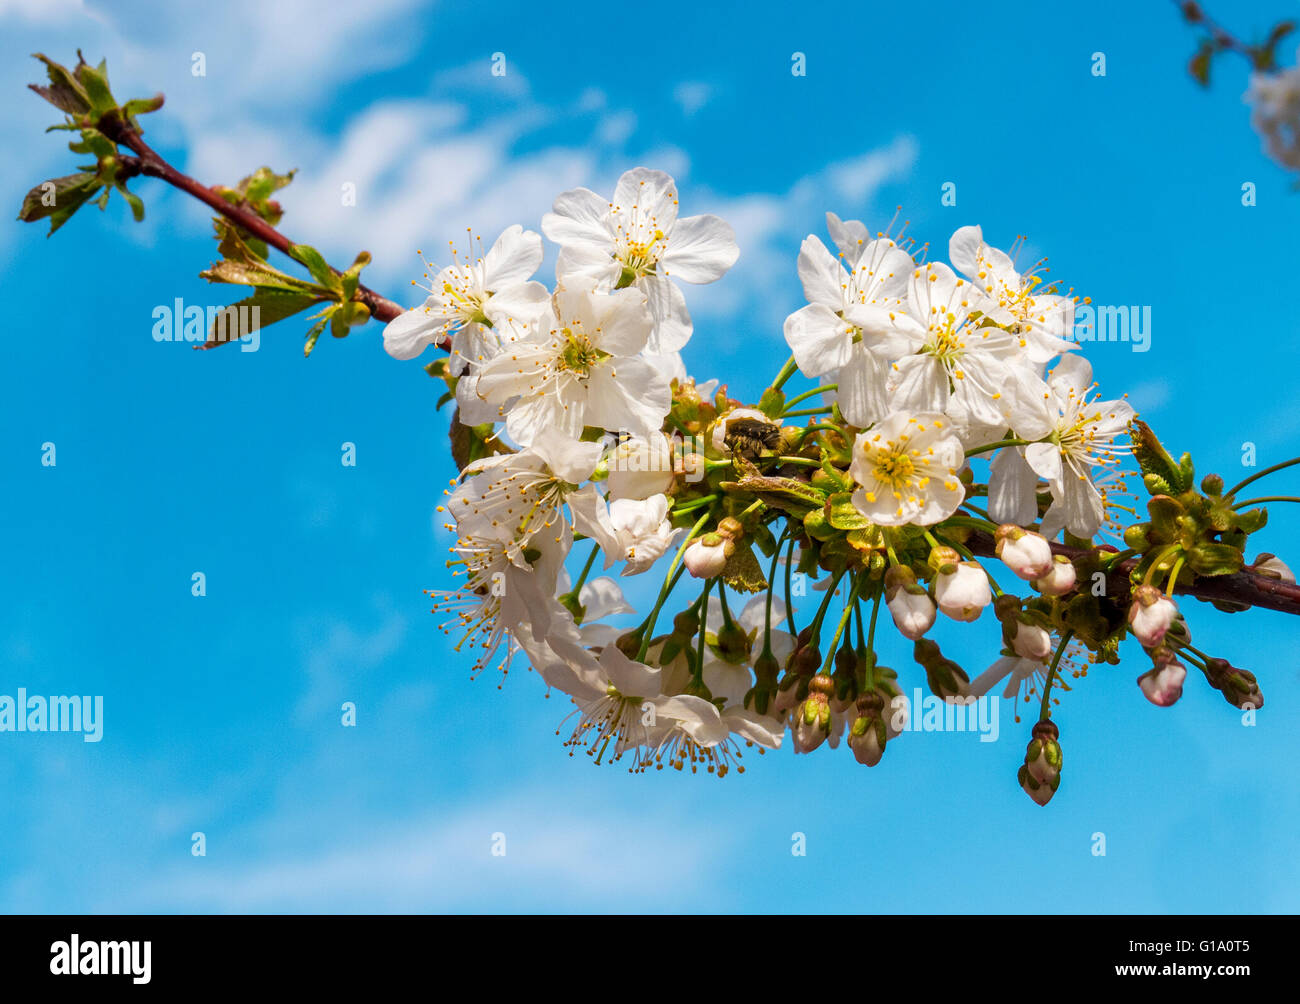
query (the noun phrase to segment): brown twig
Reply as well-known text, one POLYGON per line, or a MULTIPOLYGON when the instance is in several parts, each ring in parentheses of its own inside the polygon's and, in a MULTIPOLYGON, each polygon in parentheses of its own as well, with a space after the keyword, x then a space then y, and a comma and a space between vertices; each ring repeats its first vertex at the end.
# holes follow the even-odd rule
MULTIPOLYGON (((251 210, 231 204, 215 190, 176 170, 144 141, 139 132, 114 114, 100 120, 96 127, 112 141, 133 151, 137 156, 119 156, 119 176, 123 179, 138 175, 157 178, 196 198, 253 236, 291 257, 293 242, 251 210)), ((392 321, 405 309, 364 285, 359 285, 354 299, 365 304, 374 318, 382 322, 392 321)))

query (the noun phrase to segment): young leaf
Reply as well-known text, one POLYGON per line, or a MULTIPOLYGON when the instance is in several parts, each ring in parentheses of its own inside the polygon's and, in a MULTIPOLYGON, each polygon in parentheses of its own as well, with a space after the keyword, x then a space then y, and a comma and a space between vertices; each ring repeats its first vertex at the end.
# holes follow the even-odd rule
POLYGON ((86 202, 93 197, 102 184, 96 173, 84 172, 77 174, 51 179, 32 189, 25 197, 18 218, 23 221, 31 222, 48 217, 51 223, 49 234, 53 234, 60 227, 86 202))

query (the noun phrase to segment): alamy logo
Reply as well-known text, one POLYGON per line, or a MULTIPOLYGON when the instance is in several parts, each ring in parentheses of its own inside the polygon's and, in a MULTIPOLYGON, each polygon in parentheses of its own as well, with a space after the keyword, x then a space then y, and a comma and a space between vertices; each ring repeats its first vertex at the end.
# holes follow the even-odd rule
POLYGON ((240 341, 242 352, 256 352, 260 347, 260 306, 203 306, 193 304, 186 306, 181 298, 176 298, 172 305, 162 304, 154 307, 151 315, 155 322, 151 331, 154 342, 188 342, 202 344, 210 339, 217 343, 240 341))
POLYGON ((29 697, 25 688, 19 688, 16 696, 0 694, 0 732, 82 732, 84 742, 98 742, 103 738, 103 696, 51 696, 33 695, 29 697))
POLYGON ((1140 306, 1123 306, 1082 304, 1073 307, 1067 337, 1078 343, 1103 342, 1118 342, 1129 343, 1133 352, 1146 352, 1151 348, 1152 326, 1152 309, 1150 305, 1140 306))
POLYGON ((134 984, 148 984, 151 978, 151 941, 81 941, 78 934, 73 932, 68 941, 56 941, 51 944, 50 972, 55 975, 130 975, 134 984))

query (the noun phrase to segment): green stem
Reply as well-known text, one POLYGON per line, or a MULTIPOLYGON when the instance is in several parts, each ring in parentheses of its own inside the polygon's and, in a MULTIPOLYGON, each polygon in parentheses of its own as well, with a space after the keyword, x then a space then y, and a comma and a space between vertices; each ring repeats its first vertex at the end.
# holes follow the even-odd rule
MULTIPOLYGON (((867 639, 865 647, 867 656, 867 664, 868 668, 867 685, 868 690, 874 690, 876 685, 875 676, 874 642, 877 620, 883 596, 883 586, 876 590, 869 625, 867 639)), ((861 626, 859 617, 859 631, 861 631, 861 626)))
POLYGON ((1063 635, 1047 674, 1044 689, 1044 693, 1040 709, 1040 719, 1047 719, 1050 714, 1050 697, 1053 683, 1058 667, 1067 645, 1073 634, 1072 630, 1067 630, 1063 635))
POLYGON ((668 596, 677 580, 674 575, 682 561, 685 551, 711 515, 707 511, 695 524, 678 549, 670 566, 656 603, 647 619, 640 648, 638 652, 637 661, 643 661, 651 641, 654 626, 658 616, 668 596))
POLYGON ((1030 445, 1029 441, 1017 438, 1009 438, 987 444, 971 449, 965 451, 966 458, 1010 446, 1021 446, 1030 445))
POLYGON ((682 514, 691 512, 703 506, 711 505, 714 502, 718 501, 721 496, 717 494, 712 494, 699 499, 695 499, 680 507, 674 508, 672 514, 682 514))
POLYGON ((835 633, 828 647, 822 670, 822 674, 829 674, 832 663, 847 624, 856 605, 857 596, 863 576, 859 575, 853 577, 853 584, 835 633))
POLYGON ((830 407, 822 407, 791 411, 783 413, 782 418, 790 418, 830 414, 834 409, 830 407))
POLYGON ((1174 594, 1179 574, 1185 562, 1185 555, 1180 555, 1173 567, 1169 576, 1165 592, 1170 596, 1174 594))
POLYGON ((827 589, 825 598, 820 605, 813 622, 810 642, 816 644, 819 638, 821 625, 832 599, 837 591, 839 583, 845 572, 839 572, 827 589))
POLYGON ((696 664, 694 668, 693 677, 695 681, 702 681, 702 673, 704 661, 704 651, 706 643, 707 599, 714 580, 706 580, 703 592, 699 601, 701 605, 699 638, 697 652, 696 664))
POLYGON ((596 558, 601 549, 598 543, 593 548, 580 575, 570 591, 576 597, 577 597, 584 583, 594 564, 596 558))
POLYGON ((1234 503, 1233 507, 1234 511, 1242 509, 1249 506, 1272 502, 1285 502, 1300 503, 1300 497, 1292 496, 1265 496, 1251 499, 1238 503, 1234 503))
POLYGON ((764 645, 761 651, 761 655, 771 655, 771 621, 773 598, 773 583, 782 548, 785 538, 784 534, 789 532, 788 526, 782 537, 775 544, 767 580, 768 584, 765 607, 764 645))
POLYGON ((783 417, 792 407, 820 393, 835 391, 839 388, 837 384, 827 384, 802 393, 791 399, 786 402, 785 407, 782 413, 783 417))
POLYGON ((787 630, 796 638, 798 633, 795 625, 792 598, 793 555, 797 540, 795 536, 791 535, 786 557, 785 580, 785 603, 787 611, 787 630))
POLYGON ((773 390, 780 390, 797 369, 797 365, 793 354, 783 366, 771 386, 773 390))
POLYGON ((1295 465, 1300 464, 1300 456, 1268 467, 1243 480, 1225 494, 1224 497, 1230 499, 1245 486, 1272 473, 1295 465))
POLYGON ((988 532, 991 527, 995 532, 998 526, 989 519, 978 519, 973 517, 969 517, 954 515, 943 521, 943 526, 950 526, 967 527, 981 530, 988 532))

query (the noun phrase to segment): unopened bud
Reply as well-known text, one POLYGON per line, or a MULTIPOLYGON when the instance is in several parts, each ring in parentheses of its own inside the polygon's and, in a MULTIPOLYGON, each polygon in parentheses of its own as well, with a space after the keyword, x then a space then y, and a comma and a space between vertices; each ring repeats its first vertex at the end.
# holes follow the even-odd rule
POLYGON ((1026 752, 1024 764, 1019 768, 1018 779, 1023 790, 1040 806, 1047 805, 1059 787, 1063 756, 1059 741, 1059 729, 1048 719, 1042 719, 1034 726, 1026 752))
POLYGON ((885 590, 886 604, 897 628, 904 637, 914 641, 922 637, 934 624, 938 610, 925 588, 918 583, 912 569, 896 564, 885 573, 885 590))
POLYGON ((1077 579, 1077 574, 1073 563, 1063 555, 1054 555, 1052 566, 1046 574, 1032 582, 1033 587, 1043 594, 1051 596, 1061 596, 1074 589, 1077 579))
POLYGON ((971 560, 954 566, 945 565, 950 571, 940 570, 935 579, 935 595, 938 607, 946 615, 958 621, 972 621, 978 618, 984 607, 991 602, 992 596, 988 579, 981 565, 971 560))
POLYGON ((1222 693, 1225 699, 1234 706, 1244 710, 1249 708, 1258 709, 1263 706, 1264 700, 1255 675, 1249 671, 1235 667, 1223 659, 1211 657, 1206 659, 1206 676, 1211 685, 1222 693))
POLYGON ((830 697, 835 686, 830 678, 819 674, 810 681, 808 695, 797 709, 792 726, 793 745, 797 753, 807 753, 817 748, 829 736, 831 725, 830 697))
POLYGON ((732 545, 730 541, 717 534, 709 533, 695 540, 687 548, 683 560, 688 572, 694 577, 708 579, 721 574, 727 562, 732 545))
POLYGON ((1268 552, 1264 552, 1257 556, 1250 569, 1257 574, 1292 584, 1296 583, 1296 577, 1289 567, 1278 557, 1268 552))
POLYGON ((1186 674, 1186 669, 1169 650, 1159 649, 1154 655, 1157 661, 1155 667, 1138 678, 1139 687, 1150 702, 1159 707, 1170 707, 1181 698, 1186 674))
POLYGON ((1015 575, 1027 582, 1045 576, 1051 569, 1053 556, 1050 545, 1044 537, 1011 524, 1002 524, 995 533, 996 544, 995 553, 1015 575))
POLYGON ((1152 586, 1144 584, 1133 589, 1133 600, 1128 617, 1130 630, 1143 646, 1149 648, 1159 645, 1178 613, 1177 605, 1163 593, 1152 586))
POLYGON ((926 670, 927 682, 932 693, 943 700, 956 697, 965 697, 969 692, 969 677, 957 663, 943 656, 937 643, 927 639, 920 639, 914 643, 914 658, 926 670))

